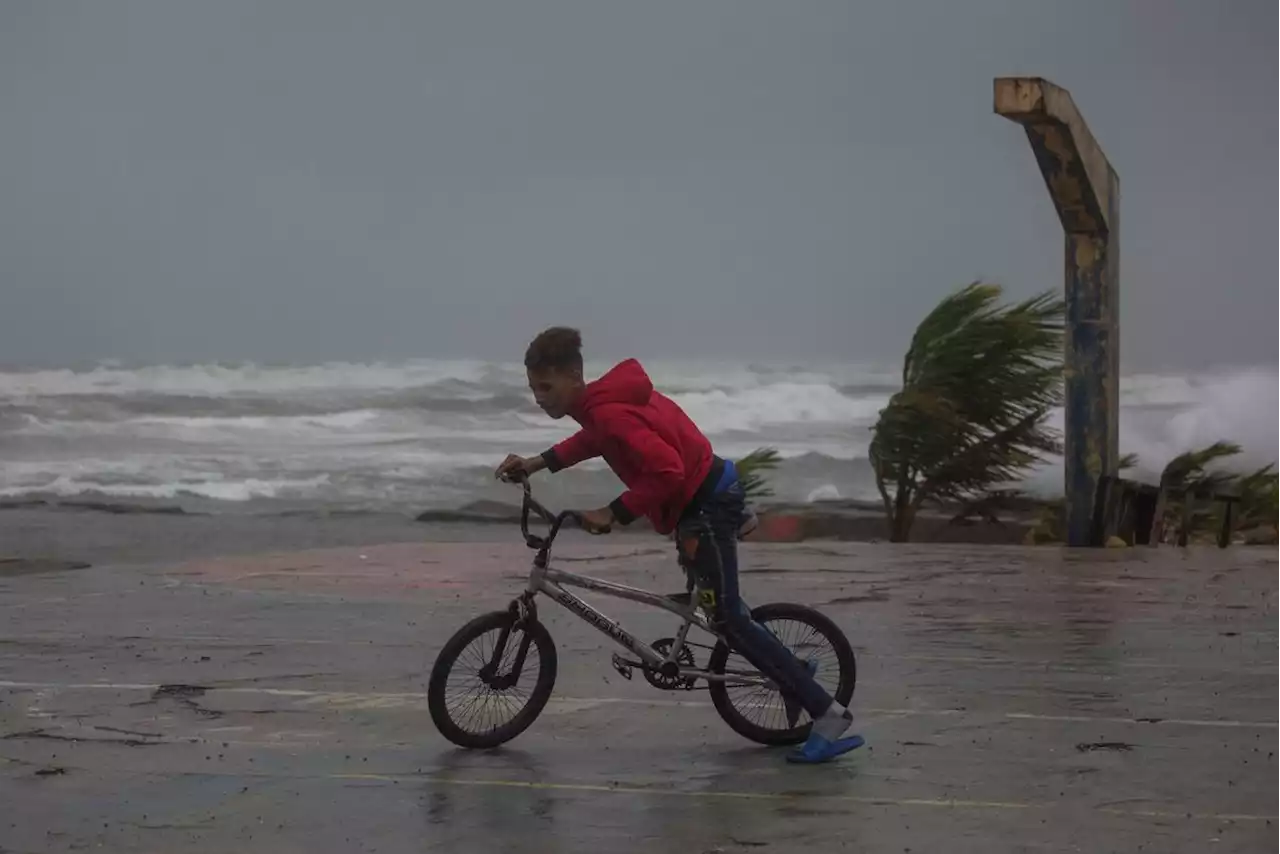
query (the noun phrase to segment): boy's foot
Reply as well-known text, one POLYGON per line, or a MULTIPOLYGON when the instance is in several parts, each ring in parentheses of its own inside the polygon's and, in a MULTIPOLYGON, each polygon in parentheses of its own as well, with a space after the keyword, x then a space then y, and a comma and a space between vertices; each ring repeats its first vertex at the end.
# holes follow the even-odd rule
POLYGON ((830 741, 820 737, 811 735, 808 741, 787 755, 787 761, 796 764, 817 764, 829 761, 864 745, 865 741, 862 736, 855 735, 830 741))
POLYGON ((865 740, 859 735, 843 737, 852 724, 852 715, 849 710, 833 702, 831 708, 819 719, 814 722, 808 740, 786 756, 788 762, 804 764, 815 764, 825 762, 863 746, 865 740))
MULTIPOLYGON (((792 728, 796 726, 803 708, 797 700, 785 693, 783 695, 784 708, 787 718, 788 726, 792 728)), ((802 663, 810 679, 816 674, 817 666, 817 662, 812 660, 807 660, 802 663)))

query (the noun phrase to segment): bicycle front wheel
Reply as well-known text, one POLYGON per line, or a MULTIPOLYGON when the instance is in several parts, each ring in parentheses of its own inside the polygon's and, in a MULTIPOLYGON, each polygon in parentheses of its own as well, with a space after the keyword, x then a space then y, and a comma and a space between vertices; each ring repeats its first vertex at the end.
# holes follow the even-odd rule
MULTIPOLYGON (((770 603, 752 609, 752 619, 772 633, 798 658, 816 665, 814 678, 837 703, 847 706, 853 695, 856 679, 856 659, 850 643, 834 621, 812 608, 793 603, 770 603)), ((771 746, 799 744, 806 740, 812 725, 810 716, 802 710, 795 726, 789 726, 785 701, 775 685, 737 685, 720 681, 711 681, 708 688, 711 699, 719 715, 735 732, 752 741, 771 746)), ((724 640, 719 640, 709 657, 708 670, 717 675, 736 675, 760 679, 759 671, 738 652, 731 650, 724 640)))
POLYGON ((442 648, 433 667, 428 688, 428 708, 434 724, 446 739, 464 748, 489 750, 514 738, 531 725, 547 704, 556 678, 557 656, 551 636, 541 623, 532 619, 517 627, 511 611, 498 611, 478 616, 461 628, 442 648))

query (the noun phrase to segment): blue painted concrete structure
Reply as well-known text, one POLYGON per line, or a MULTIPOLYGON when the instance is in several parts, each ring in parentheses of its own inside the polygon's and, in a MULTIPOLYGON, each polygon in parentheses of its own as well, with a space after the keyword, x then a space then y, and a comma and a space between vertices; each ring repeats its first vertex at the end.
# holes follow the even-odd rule
POLYGON ((1023 126, 1064 230, 1066 326, 1064 362, 1065 419, 1064 440, 1064 485, 1067 502, 1067 545, 1072 546, 1103 545, 1090 540, 1094 502, 1100 477, 1118 473, 1119 314, 1119 181, 1067 92, 1044 79, 1015 77, 995 79, 995 112, 1023 126))

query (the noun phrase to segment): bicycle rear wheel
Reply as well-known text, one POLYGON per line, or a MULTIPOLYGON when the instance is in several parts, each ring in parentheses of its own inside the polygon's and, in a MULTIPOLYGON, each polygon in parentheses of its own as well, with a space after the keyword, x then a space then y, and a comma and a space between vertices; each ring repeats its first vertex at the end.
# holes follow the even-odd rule
MULTIPOLYGON (((844 634, 830 618, 810 607, 789 603, 770 603, 752 609, 752 619, 771 632, 802 661, 814 661, 818 667, 813 677, 836 702, 847 706, 853 695, 856 681, 856 660, 852 647, 844 634)), ((812 719, 802 710, 795 727, 789 726, 782 694, 776 687, 765 685, 734 685, 712 680, 708 689, 717 712, 733 730, 747 739, 770 746, 799 744, 806 740, 812 725, 812 719)), ((759 671, 738 652, 731 650, 724 640, 719 640, 709 657, 708 670, 715 674, 760 676, 759 671)))
POLYGON ((542 624, 533 618, 516 627, 514 614, 507 610, 480 615, 462 627, 442 648, 433 667, 428 688, 428 708, 434 724, 446 739, 464 748, 489 749, 511 740, 528 728, 545 708, 556 678, 557 656, 551 636, 542 624))

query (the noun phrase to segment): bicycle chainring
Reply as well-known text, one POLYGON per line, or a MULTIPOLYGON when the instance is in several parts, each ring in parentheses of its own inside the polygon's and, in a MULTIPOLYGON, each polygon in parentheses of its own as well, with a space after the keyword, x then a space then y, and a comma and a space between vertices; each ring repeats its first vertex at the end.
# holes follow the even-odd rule
MULTIPOLYGON (((667 676, 657 670, 647 667, 642 670, 646 681, 658 689, 671 691, 676 690, 694 690, 697 680, 693 677, 667 676)), ((696 667, 694 655, 687 643, 681 649, 676 661, 680 667, 691 669, 696 667)), ((662 638, 650 644, 654 651, 665 658, 669 653, 674 642, 674 638, 662 638)))

